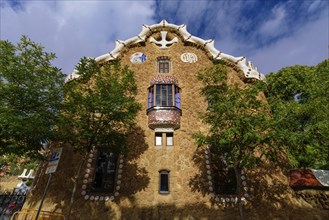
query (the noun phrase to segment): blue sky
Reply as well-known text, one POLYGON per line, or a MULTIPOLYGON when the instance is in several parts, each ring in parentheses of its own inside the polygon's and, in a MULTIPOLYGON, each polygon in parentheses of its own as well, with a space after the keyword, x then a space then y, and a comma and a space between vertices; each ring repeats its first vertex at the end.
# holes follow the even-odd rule
POLYGON ((245 56, 264 74, 275 72, 284 67, 294 65, 315 65, 329 57, 329 0, 247 0, 243 1, 235 0, 221 0, 217 1, 205 0, 188 0, 176 1, 172 0, 162 1, 156 0, 152 1, 146 0, 141 1, 89 0, 0 0, 0 39, 17 43, 23 34, 28 36, 34 41, 43 45, 47 51, 56 53, 57 58, 54 64, 68 74, 72 71, 79 60, 82 56, 96 57, 111 51, 114 47, 115 40, 125 40, 139 34, 143 24, 152 25, 165 19, 170 23, 187 25, 187 29, 191 34, 204 39, 214 39, 216 48, 224 53, 236 56, 245 56))

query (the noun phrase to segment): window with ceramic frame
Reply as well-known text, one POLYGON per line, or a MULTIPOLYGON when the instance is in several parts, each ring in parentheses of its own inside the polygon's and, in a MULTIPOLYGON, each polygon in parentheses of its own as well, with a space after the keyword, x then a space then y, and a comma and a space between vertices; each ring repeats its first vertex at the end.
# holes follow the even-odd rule
POLYGON ((223 156, 221 156, 213 154, 212 157, 212 168, 214 187, 214 191, 219 195, 236 195, 237 193, 237 183, 236 174, 234 169, 232 166, 228 166, 223 156))
POLYGON ((117 154, 111 153, 112 152, 99 151, 97 155, 95 171, 92 184, 92 191, 97 192, 108 192, 110 193, 114 191, 116 174, 117 164, 118 158, 117 154))

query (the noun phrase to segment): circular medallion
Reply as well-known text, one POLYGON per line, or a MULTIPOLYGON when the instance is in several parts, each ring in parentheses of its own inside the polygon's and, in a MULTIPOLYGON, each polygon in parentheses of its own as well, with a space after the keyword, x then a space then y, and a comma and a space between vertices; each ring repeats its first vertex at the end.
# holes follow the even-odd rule
POLYGON ((146 60, 146 55, 144 53, 140 52, 135 52, 137 53, 132 54, 130 60, 132 63, 137 64, 141 64, 145 62, 146 60))
POLYGON ((197 62, 198 59, 196 54, 192 53, 185 53, 181 54, 181 60, 184 62, 189 63, 193 63, 197 62))

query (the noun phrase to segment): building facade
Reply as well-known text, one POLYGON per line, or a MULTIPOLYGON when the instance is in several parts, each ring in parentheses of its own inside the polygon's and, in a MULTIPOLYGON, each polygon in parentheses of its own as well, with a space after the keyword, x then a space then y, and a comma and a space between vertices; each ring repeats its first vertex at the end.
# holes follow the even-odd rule
MULTIPOLYGON (((136 119, 137 128, 129 135, 129 150, 127 155, 119 155, 93 150, 85 157, 74 153, 69 146, 63 149, 62 157, 49 189, 44 206, 44 210, 67 214, 73 187, 73 178, 80 165, 79 161, 84 161, 79 177, 70 219, 238 219, 234 181, 234 176, 227 170, 227 179, 219 179, 212 164, 212 156, 208 149, 197 149, 192 135, 200 131, 207 131, 207 127, 201 122, 199 113, 206 111, 207 105, 200 92, 202 86, 196 76, 197 72, 213 65, 213 60, 225 59, 228 69, 228 80, 242 85, 253 80, 263 80, 264 76, 244 57, 236 57, 223 53, 215 48, 213 40, 203 40, 188 33, 185 25, 174 25, 164 21, 150 26, 143 25, 141 34, 125 41, 118 40, 114 50, 95 59, 101 64, 118 58, 122 65, 126 65, 134 72, 138 87, 137 101, 143 105, 136 119)), ((243 197, 247 216, 251 219, 298 219, 302 216, 312 219, 318 211, 310 209, 306 212, 290 207, 310 207, 304 202, 297 199, 287 185, 288 180, 281 168, 264 167, 242 175, 243 197), (274 201, 275 194, 268 193, 268 189, 278 190, 282 186, 286 188, 276 192, 283 197, 274 201), (266 209, 270 213, 263 213, 266 209), (261 183, 263 188, 257 186, 261 183)), ((37 208, 47 179, 44 173, 45 165, 39 169, 39 175, 25 208, 37 208)), ((78 76, 74 71, 66 80, 73 80, 78 76)))

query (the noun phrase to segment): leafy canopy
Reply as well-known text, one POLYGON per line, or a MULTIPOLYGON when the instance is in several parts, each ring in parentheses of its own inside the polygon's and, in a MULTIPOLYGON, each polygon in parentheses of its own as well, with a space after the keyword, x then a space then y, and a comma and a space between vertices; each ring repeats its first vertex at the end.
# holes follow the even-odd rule
POLYGON ((295 167, 305 167, 329 169, 329 77, 329 60, 326 60, 316 66, 293 66, 282 69, 276 73, 272 73, 267 76, 268 86, 266 94, 273 116, 277 122, 277 129, 281 134, 281 140, 287 148, 291 165, 295 167))
POLYGON ((79 151, 83 152, 91 150, 94 146, 109 150, 116 152, 121 152, 125 150, 127 143, 127 133, 134 125, 134 120, 141 107, 136 101, 135 96, 137 93, 137 88, 133 72, 126 67, 121 67, 120 62, 107 63, 100 67, 98 63, 94 59, 83 58, 75 69, 80 77, 65 84, 65 99, 64 108, 61 115, 62 124, 60 130, 66 138, 65 140, 70 143, 79 151))
POLYGON ((266 102, 261 100, 261 92, 265 83, 259 81, 246 85, 230 83, 228 79, 227 69, 223 64, 219 63, 210 68, 198 73, 199 80, 204 84, 201 93, 205 98, 209 105, 208 110, 201 116, 204 123, 210 126, 209 133, 205 134, 198 133, 194 135, 198 146, 210 146, 213 153, 224 156, 227 164, 233 167, 238 171, 244 168, 249 168, 254 166, 261 161, 262 156, 275 159, 275 147, 272 146, 273 142, 271 127, 271 119, 266 102))
POLYGON ((56 58, 54 54, 43 51, 43 47, 33 42, 25 36, 22 36, 20 42, 16 45, 4 40, 0 40, 0 135, 0 155, 8 154, 25 155, 32 157, 40 157, 40 150, 46 142, 57 139, 53 126, 57 123, 57 118, 63 99, 62 89, 64 76, 58 68, 52 66, 51 62, 56 58))

